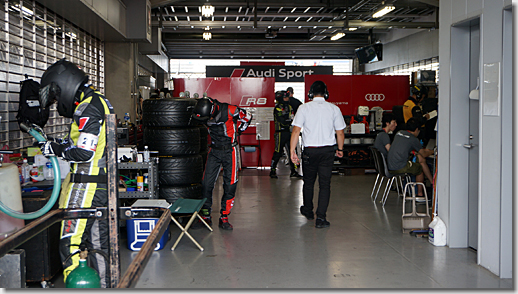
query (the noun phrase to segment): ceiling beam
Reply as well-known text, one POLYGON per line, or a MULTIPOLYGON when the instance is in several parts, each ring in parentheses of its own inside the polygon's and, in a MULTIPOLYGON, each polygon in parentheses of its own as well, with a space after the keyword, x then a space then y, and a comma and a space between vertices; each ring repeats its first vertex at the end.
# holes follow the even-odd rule
MULTIPOLYGON (((225 26, 226 27, 232 26, 233 27, 254 27, 254 21, 211 21, 207 20, 205 21, 162 21, 162 27, 190 27, 194 28, 217 27, 225 26)), ((349 27, 376 28, 395 28, 418 29, 435 28, 435 22, 381 22, 371 21, 349 20, 349 27)), ((340 28, 344 26, 344 21, 328 21, 324 22, 312 21, 308 22, 304 21, 299 22, 267 21, 258 21, 258 27, 266 28, 269 26, 278 28, 283 26, 290 27, 296 27, 311 28, 315 27, 320 28, 335 27, 340 28)), ((152 26, 158 26, 160 22, 156 21, 152 21, 152 26)))
POLYGON ((415 1, 427 4, 432 6, 439 7, 439 0, 415 0, 415 1))
MULTIPOLYGON (((343 16, 336 13, 302 13, 304 12, 296 13, 288 13, 290 12, 282 13, 277 13, 274 11, 265 13, 263 12, 258 12, 257 15, 259 17, 294 17, 292 18, 301 17, 326 17, 333 18, 343 16)), ((187 13, 183 11, 177 12, 163 16, 176 17, 199 17, 201 14, 197 11, 187 13)), ((231 12, 227 13, 221 12, 215 12, 213 16, 216 17, 250 17, 250 15, 245 15, 245 13, 231 12)), ((424 17, 423 15, 415 14, 387 14, 382 17, 412 18, 424 17)), ((355 17, 365 15, 361 13, 351 13, 349 17, 355 17)), ((345 14, 342 15, 345 17, 345 14)))

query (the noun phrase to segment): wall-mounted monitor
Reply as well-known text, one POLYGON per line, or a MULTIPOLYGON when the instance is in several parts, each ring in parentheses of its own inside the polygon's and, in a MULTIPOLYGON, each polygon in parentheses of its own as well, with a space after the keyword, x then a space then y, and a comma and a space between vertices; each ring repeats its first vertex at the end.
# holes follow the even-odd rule
POLYGON ((356 49, 355 52, 360 64, 370 63, 383 60, 382 59, 382 52, 383 46, 380 42, 375 44, 366 46, 356 49))

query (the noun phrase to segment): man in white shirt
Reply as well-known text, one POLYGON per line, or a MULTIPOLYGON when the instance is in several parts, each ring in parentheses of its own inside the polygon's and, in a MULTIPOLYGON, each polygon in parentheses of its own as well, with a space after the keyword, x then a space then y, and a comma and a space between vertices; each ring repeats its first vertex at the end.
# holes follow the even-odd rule
POLYGON ((299 164, 299 159, 295 150, 302 128, 302 144, 304 147, 302 157, 303 162, 302 166, 303 170, 303 206, 300 207, 300 212, 309 220, 314 219, 313 206, 313 194, 314 184, 318 174, 319 180, 319 192, 318 205, 316 211, 317 218, 315 224, 316 228, 322 228, 329 227, 330 223, 326 219, 326 213, 329 202, 330 194, 330 186, 334 156, 343 157, 344 131, 346 125, 341 112, 337 106, 326 101, 329 96, 325 83, 321 81, 317 81, 312 84, 307 97, 314 100, 300 106, 296 114, 292 125, 294 126, 291 137, 290 152, 292 161, 296 164, 299 164))

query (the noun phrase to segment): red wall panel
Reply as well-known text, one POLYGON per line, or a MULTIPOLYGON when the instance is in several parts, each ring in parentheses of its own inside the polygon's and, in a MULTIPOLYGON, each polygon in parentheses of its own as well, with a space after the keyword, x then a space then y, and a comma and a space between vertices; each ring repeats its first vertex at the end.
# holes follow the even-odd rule
MULTIPOLYGON (((339 107, 343 115, 358 115, 358 106, 368 106, 370 110, 374 106, 382 107, 385 110, 392 110, 393 105, 401 105, 408 99, 410 85, 408 76, 393 76, 371 75, 307 75, 305 78, 305 89, 309 90, 314 81, 320 80, 326 83, 329 93, 329 97, 328 102, 335 104, 339 107), (377 101, 368 101, 370 100, 379 100, 377 101)), ((310 100, 306 96, 306 102, 310 100)))
MULTIPOLYGON (((244 108, 253 107, 262 108, 266 107, 271 108, 272 113, 275 105, 275 94, 274 92, 275 78, 197 78, 193 79, 174 79, 175 88, 173 92, 173 97, 178 97, 180 92, 188 90, 191 96, 197 92, 201 98, 205 91, 209 97, 216 99, 221 102, 232 104, 244 108)), ((270 166, 271 159, 274 149, 274 124, 270 121, 270 140, 260 140, 261 150, 261 160, 262 166, 270 166)), ((259 154, 259 149, 254 152, 241 152, 242 167, 248 167, 257 166, 259 154)), ((249 132, 256 128, 249 128, 249 132)))

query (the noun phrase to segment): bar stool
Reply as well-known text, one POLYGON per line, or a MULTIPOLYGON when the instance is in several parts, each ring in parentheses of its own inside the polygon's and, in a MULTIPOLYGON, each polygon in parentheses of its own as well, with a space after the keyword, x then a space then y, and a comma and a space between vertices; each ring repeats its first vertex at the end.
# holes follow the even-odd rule
POLYGON ((404 233, 406 229, 407 230, 416 229, 426 229, 431 221, 429 211, 428 197, 427 196, 426 187, 423 183, 415 182, 408 182, 405 186, 403 193, 403 202, 402 225, 402 229, 404 233), (417 201, 424 201, 426 205, 426 213, 421 213, 417 212, 417 201), (416 196, 416 189, 419 184, 423 187, 424 195, 423 197, 416 196), (412 212, 406 213, 406 200, 412 201, 412 212), (407 197, 407 193, 408 189, 411 196, 407 197))

